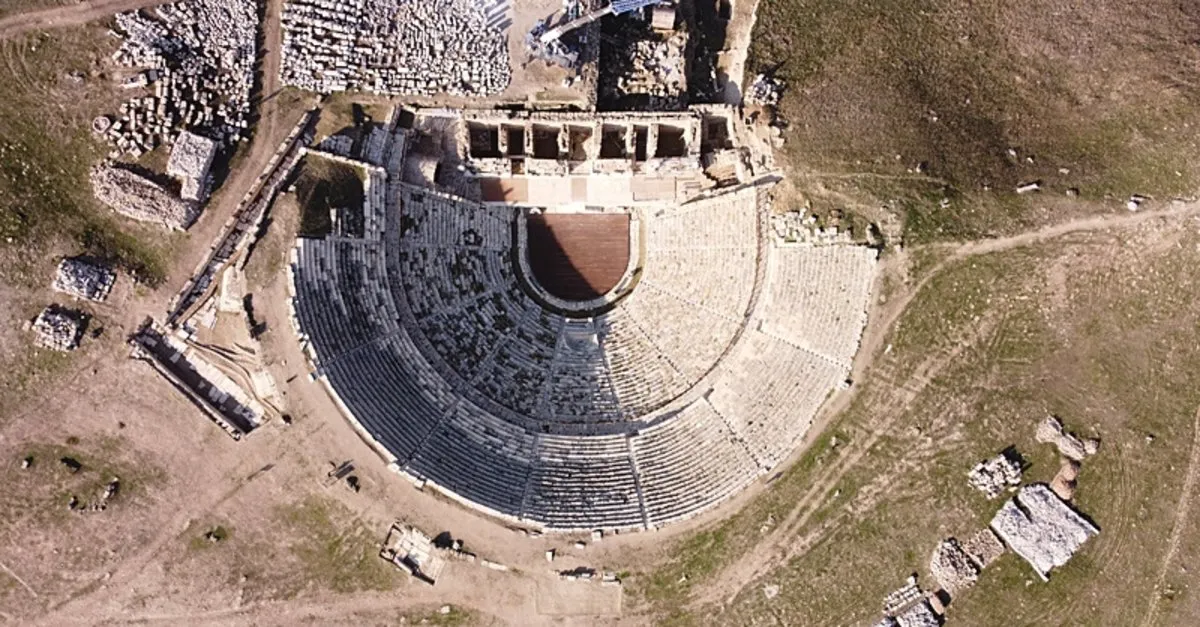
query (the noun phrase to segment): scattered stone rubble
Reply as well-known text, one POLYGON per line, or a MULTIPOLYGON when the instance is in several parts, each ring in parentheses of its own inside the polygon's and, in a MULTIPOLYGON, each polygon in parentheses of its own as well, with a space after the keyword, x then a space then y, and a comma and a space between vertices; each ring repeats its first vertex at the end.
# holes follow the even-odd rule
POLYGON ((1100 440, 1090 439, 1085 441, 1073 434, 1065 432, 1064 428, 1060 420, 1054 416, 1050 416, 1037 427, 1036 438, 1038 442, 1054 444, 1062 455, 1067 458, 1079 462, 1086 457, 1095 454, 1099 448, 1100 440))
POLYGON ((762 74, 758 74, 750 86, 745 96, 746 103, 768 106, 773 106, 777 105, 782 95, 785 85, 784 81, 762 74))
POLYGON ((119 118, 102 131, 116 146, 115 155, 129 153, 136 157, 174 138, 180 129, 198 130, 220 142, 230 144, 241 139, 249 125, 250 99, 256 50, 257 15, 255 2, 248 0, 192 0, 157 7, 153 17, 141 12, 129 12, 116 15, 117 30, 125 40, 113 58, 126 67, 146 69, 123 83, 128 89, 153 86, 153 95, 135 98, 121 105, 119 118))
POLYGON ((87 317, 83 313, 63 308, 56 305, 51 305, 42 311, 32 323, 32 328, 35 333, 35 343, 41 347, 64 352, 71 351, 78 347, 86 326, 87 317))
POLYGON ((181 199, 159 184, 128 169, 102 163, 91 171, 91 179, 94 195, 102 202, 121 214, 135 220, 158 223, 167 228, 184 230, 194 222, 199 213, 198 205, 181 199))
POLYGON ((116 273, 107 266, 85 260, 81 258, 66 258, 61 261, 57 269, 52 288, 57 291, 68 294, 76 298, 100 302, 106 299, 116 279, 116 273))
POLYGON ((975 564, 958 540, 952 537, 940 542, 932 556, 929 567, 931 573, 942 589, 952 592, 972 586, 977 580, 981 569, 979 565, 975 564))
POLYGON ((994 458, 981 462, 971 469, 968 475, 968 484, 986 494, 988 499, 992 499, 1000 495, 1006 488, 1010 489, 1020 485, 1022 474, 1021 466, 1019 461, 1011 458, 1002 452, 994 458))
POLYGON ((1031 484, 1021 489, 1015 497, 1007 502, 990 522, 991 529, 1016 553, 1032 565, 1042 579, 1046 580, 1051 569, 1065 564, 1075 552, 1092 536, 1098 535, 1099 529, 1066 504, 1044 484, 1031 484))
POLYGON ((283 10, 283 61, 280 71, 282 83, 323 93, 359 89, 388 94, 431 95, 443 92, 460 96, 486 96, 504 91, 511 79, 506 32, 509 24, 507 0, 289 0, 283 10))
POLYGON ((648 109, 676 109, 681 107, 687 91, 686 72, 686 52, 688 40, 686 31, 675 31, 665 37, 654 35, 631 42, 622 52, 628 55, 628 71, 615 77, 615 81, 609 84, 610 96, 618 98, 633 96, 649 96, 648 109))
POLYGON ((543 35, 550 31, 553 23, 565 24, 583 16, 587 9, 585 3, 578 0, 564 0, 562 11, 537 22, 525 38, 525 46, 531 57, 536 58, 570 69, 577 68, 588 35, 586 29, 574 30, 571 37, 553 37, 543 42, 543 35))
POLYGON ((621 582, 615 573, 606 571, 598 574, 596 570, 589 567, 581 566, 573 569, 558 571, 558 575, 561 580, 568 581, 599 582, 603 585, 610 586, 620 586, 621 582))
POLYGON ((771 227, 776 243, 785 245, 794 244, 828 245, 853 243, 850 231, 842 231, 833 226, 823 228, 817 225, 817 217, 804 211, 788 211, 771 215, 771 227))
POLYGON ((217 143, 206 137, 190 132, 184 131, 175 139, 165 172, 180 181, 182 199, 192 201, 203 201, 210 185, 209 171, 218 149, 217 143))

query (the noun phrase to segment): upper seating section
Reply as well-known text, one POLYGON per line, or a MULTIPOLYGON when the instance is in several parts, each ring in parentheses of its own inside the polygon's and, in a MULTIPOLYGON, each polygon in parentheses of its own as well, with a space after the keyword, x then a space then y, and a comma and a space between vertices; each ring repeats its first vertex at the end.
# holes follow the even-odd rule
POLYGON ((763 306, 764 330, 793 344, 810 350, 839 364, 849 364, 857 350, 861 334, 866 322, 866 309, 873 279, 876 254, 873 249, 855 246, 797 246, 780 248, 774 251, 768 279, 772 286, 770 292, 778 297, 767 299, 763 306))
POLYGON ((392 300, 386 296, 386 274, 383 251, 379 247, 346 240, 324 240, 302 239, 298 242, 294 269, 298 315, 311 323, 303 328, 321 361, 332 360, 366 341, 395 331, 399 328, 398 315, 392 300))

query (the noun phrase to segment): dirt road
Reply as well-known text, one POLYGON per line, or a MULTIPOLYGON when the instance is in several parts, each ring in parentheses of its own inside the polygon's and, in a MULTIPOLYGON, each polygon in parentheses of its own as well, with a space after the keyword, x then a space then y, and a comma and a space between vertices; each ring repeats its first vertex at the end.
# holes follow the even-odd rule
POLYGON ((94 0, 71 5, 21 13, 0 19, 0 39, 35 30, 76 26, 107 17, 122 12, 164 4, 163 0, 94 0))
POLYGON ((247 151, 235 163, 228 177, 208 204, 200 218, 189 230, 189 239, 196 244, 183 252, 170 270, 166 286, 174 292, 180 290, 196 269, 208 256, 211 244, 221 236, 226 223, 236 211, 242 199, 260 173, 264 170, 279 146, 307 108, 317 102, 314 95, 307 104, 281 98, 279 79, 282 33, 280 20, 283 0, 268 0, 263 27, 263 48, 260 52, 259 74, 261 83, 261 96, 258 105, 259 118, 247 151))

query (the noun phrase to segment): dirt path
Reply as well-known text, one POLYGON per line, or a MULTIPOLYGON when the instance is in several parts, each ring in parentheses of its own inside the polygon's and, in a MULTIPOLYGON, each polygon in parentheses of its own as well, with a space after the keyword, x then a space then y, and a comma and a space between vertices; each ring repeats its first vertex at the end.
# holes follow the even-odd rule
MULTIPOLYGON (((796 503, 785 519, 751 550, 729 566, 709 584, 692 593, 696 603, 715 598, 728 604, 751 582, 783 563, 802 554, 817 543, 832 526, 824 526, 822 532, 805 535, 805 542, 796 542, 795 537, 826 500, 840 480, 855 467, 880 438, 890 430, 901 409, 921 392, 938 371, 956 357, 955 353, 924 363, 903 381, 891 380, 884 371, 874 373, 891 387, 876 414, 886 417, 870 427, 866 438, 856 438, 847 444, 837 460, 816 477, 813 484, 796 503)), ((883 356, 883 344, 911 302, 931 280, 951 264, 971 257, 1019 248, 1073 233, 1128 227, 1154 220, 1200 214, 1200 201, 1172 206, 1158 210, 1124 214, 1112 214, 1078 219, 1007 237, 963 243, 949 248, 952 252, 932 268, 912 287, 892 297, 872 313, 852 370, 853 380, 859 380, 883 356)), ((812 433, 821 433, 852 401, 859 391, 856 386, 848 393, 834 397, 814 424, 812 433)), ((881 267, 884 272, 896 270, 897 261, 885 259, 881 267)), ((787 462, 791 463, 808 447, 800 447, 787 462)), ((1195 462, 1196 472, 1200 474, 1200 462, 1195 462)))
POLYGON ((0 38, 10 37, 34 30, 77 26, 122 12, 164 4, 164 0, 94 0, 71 5, 26 12, 0 19, 0 38))
POLYGON ((207 206, 198 221, 189 230, 189 239, 196 244, 179 256, 169 275, 167 287, 174 292, 180 290, 196 269, 209 256, 210 246, 222 234, 225 224, 233 215, 245 194, 270 161, 276 150, 303 113, 305 107, 291 106, 280 98, 279 70, 281 63, 281 15, 283 0, 268 0, 263 27, 264 34, 259 71, 262 85, 258 119, 248 150, 234 165, 229 175, 207 206))
POLYGON ((1197 482, 1200 478, 1200 409, 1197 409, 1193 430, 1193 444, 1182 492, 1176 510, 1166 552, 1150 600, 1146 615, 1141 624, 1145 627, 1157 624, 1158 609, 1168 571, 1178 551, 1183 530, 1190 521, 1190 506, 1197 482))

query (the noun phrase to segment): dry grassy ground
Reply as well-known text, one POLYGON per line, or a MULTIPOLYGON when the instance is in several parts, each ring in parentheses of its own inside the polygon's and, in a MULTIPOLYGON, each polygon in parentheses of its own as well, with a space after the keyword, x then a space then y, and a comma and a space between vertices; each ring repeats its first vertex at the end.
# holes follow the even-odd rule
POLYGON ((1026 479, 1048 482, 1058 467, 1052 450, 1034 442, 1034 426, 1048 413, 1058 414, 1079 433, 1103 439, 1101 454, 1085 463, 1076 503, 1100 525, 1103 533, 1047 584, 1039 583, 1030 568, 1010 553, 985 573, 978 586, 953 602, 949 615, 956 624, 1138 624, 1147 613, 1149 600, 1162 592, 1157 624, 1182 624, 1189 595, 1178 555, 1168 556, 1165 540, 1179 524, 1181 546, 1196 546, 1188 515, 1177 507, 1193 452, 1195 414, 1200 406, 1195 377, 1200 355, 1191 339, 1200 320, 1200 306, 1191 297, 1200 247, 1195 217, 1155 219, 1127 229, 1077 233, 1027 247, 952 260, 928 278, 886 341, 889 348, 868 371, 853 404, 797 465, 743 511, 681 544, 677 561, 643 580, 644 598, 682 623, 793 624, 854 624, 876 617, 883 597, 913 571, 927 576, 928 557, 941 537, 962 536, 986 524, 1001 502, 987 500, 966 485, 965 474, 972 464, 1012 444, 1033 463, 1026 479), (779 586, 779 596, 768 599, 765 587, 779 586))
POLYGON ((1200 129, 1195 122, 1200 81, 1200 11, 1195 4, 1160 0, 1136 3, 1112 1, 1081 3, 1064 0, 902 1, 774 0, 760 2, 748 73, 775 70, 790 83, 781 111, 790 126, 786 148, 801 196, 819 210, 849 209, 877 215, 880 204, 906 216, 909 240, 959 238, 1010 232, 1069 216, 1117 207, 1135 192, 1162 198, 1194 194, 1200 177, 1195 165, 1200 129), (1019 197, 1012 192, 1018 182, 1043 181, 1044 193, 1019 197), (1069 201, 1063 192, 1074 187, 1086 202, 1069 201))

